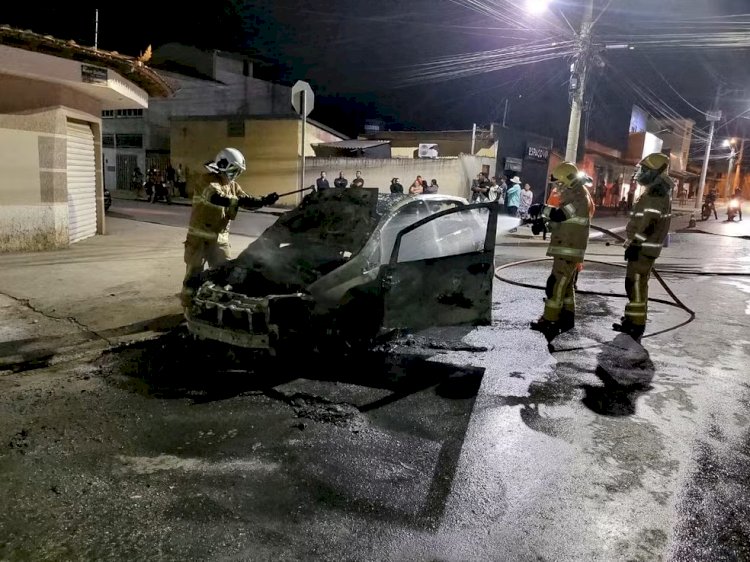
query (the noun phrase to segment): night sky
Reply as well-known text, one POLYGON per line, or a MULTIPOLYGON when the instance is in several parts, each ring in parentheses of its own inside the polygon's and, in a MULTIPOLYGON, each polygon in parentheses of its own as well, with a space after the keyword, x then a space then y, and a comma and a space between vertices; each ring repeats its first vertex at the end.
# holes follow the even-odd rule
MULTIPOLYGON (((172 41, 265 56, 281 63, 284 80, 307 79, 316 91, 316 109, 311 116, 352 136, 362 131, 364 118, 383 118, 393 129, 470 129, 473 122, 482 126, 502 121, 506 98, 508 102, 507 125, 551 136, 561 145, 567 133, 568 100, 567 87, 569 60, 563 58, 449 81, 404 87, 403 81, 418 65, 439 57, 501 48, 531 39, 546 39, 551 34, 535 25, 529 32, 510 28, 501 21, 473 11, 451 0, 258 0, 247 2, 220 1, 189 7, 183 2, 113 4, 100 8, 99 47, 135 55, 146 47, 172 41)), ((721 106, 731 116, 750 108, 750 59, 747 49, 680 49, 610 51, 603 54, 605 67, 594 72, 589 83, 592 95, 588 137, 621 148, 627 138, 630 107, 635 103, 644 105, 627 82, 646 85, 666 107, 705 126, 705 118, 692 107, 704 110, 711 105, 719 80, 726 86, 721 106)), ((600 42, 633 33, 655 36, 679 30, 679 19, 750 13, 750 0, 613 0, 594 28, 600 42)), ((80 2, 37 11, 15 4, 0 15, 0 22, 93 45, 94 3, 80 2)), ((578 0, 554 0, 554 9, 561 10, 576 28, 580 17, 578 0)), ((720 127, 719 135, 738 135, 747 120, 736 119, 720 127)), ((609 0, 596 0, 595 18, 609 0)), ((529 22, 527 14, 510 12, 508 16, 529 22)))

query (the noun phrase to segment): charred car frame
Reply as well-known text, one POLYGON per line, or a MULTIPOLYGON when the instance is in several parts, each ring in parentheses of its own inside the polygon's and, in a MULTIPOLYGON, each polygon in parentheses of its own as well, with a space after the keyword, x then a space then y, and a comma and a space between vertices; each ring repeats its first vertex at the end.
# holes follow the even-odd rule
POLYGON ((384 334, 441 325, 482 324, 490 323, 495 237, 498 208, 494 203, 469 204, 465 199, 446 195, 421 195, 379 194, 376 189, 329 189, 308 195, 299 206, 283 215, 234 260, 219 268, 203 272, 189 281, 196 295, 185 313, 189 330, 195 336, 249 349, 266 350, 275 355, 283 351, 305 351, 323 347, 366 348, 384 334))

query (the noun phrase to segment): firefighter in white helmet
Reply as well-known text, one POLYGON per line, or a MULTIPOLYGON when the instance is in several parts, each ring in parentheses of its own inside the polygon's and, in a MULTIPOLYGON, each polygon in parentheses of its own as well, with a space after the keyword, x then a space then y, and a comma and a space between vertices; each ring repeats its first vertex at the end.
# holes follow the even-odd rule
POLYGON ((652 153, 644 158, 636 167, 634 179, 646 189, 633 207, 626 229, 627 238, 624 244, 627 263, 625 286, 629 301, 625 309, 625 314, 621 322, 614 325, 614 329, 628 334, 637 340, 643 335, 647 319, 648 283, 655 260, 659 257, 671 223, 671 197, 674 183, 668 176, 669 157, 661 153, 652 153))
POLYGON ((571 162, 563 162, 553 169, 552 180, 556 182, 560 198, 559 206, 546 205, 542 213, 551 233, 551 239, 546 255, 553 257, 552 270, 547 282, 544 312, 541 318, 530 325, 532 329, 543 333, 550 342, 555 336, 574 327, 575 313, 574 283, 579 264, 583 262, 588 241, 590 220, 589 211, 589 195, 584 184, 590 179, 571 162))
POLYGON ((275 192, 260 198, 250 196, 244 192, 235 180, 246 168, 245 159, 241 152, 234 148, 225 148, 216 155, 215 159, 204 164, 209 173, 202 180, 204 186, 196 191, 193 200, 192 211, 185 246, 184 258, 186 265, 186 275, 183 283, 182 300, 183 306, 189 306, 194 290, 188 286, 188 281, 202 271, 207 263, 210 268, 219 267, 230 258, 229 231, 230 222, 235 218, 240 207, 254 209, 275 203, 279 198, 275 192))

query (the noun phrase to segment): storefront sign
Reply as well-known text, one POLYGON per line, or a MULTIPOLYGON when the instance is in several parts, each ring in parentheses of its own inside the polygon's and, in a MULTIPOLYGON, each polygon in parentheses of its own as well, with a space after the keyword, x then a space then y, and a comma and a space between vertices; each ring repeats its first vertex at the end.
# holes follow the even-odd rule
POLYGON ((528 144, 526 154, 526 159, 538 161, 545 162, 549 159, 549 155, 550 149, 546 147, 538 145, 528 144))
POLYGON ((89 65, 83 64, 81 66, 81 77, 83 83, 106 84, 108 79, 107 70, 108 69, 89 65))

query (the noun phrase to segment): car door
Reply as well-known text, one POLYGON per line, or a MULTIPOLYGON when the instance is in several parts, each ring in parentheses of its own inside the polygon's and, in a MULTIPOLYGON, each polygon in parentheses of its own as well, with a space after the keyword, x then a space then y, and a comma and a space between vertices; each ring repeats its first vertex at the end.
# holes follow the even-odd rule
POLYGON ((397 235, 389 261, 380 271, 384 308, 384 329, 402 328, 417 329, 433 326, 490 324, 491 319, 492 284, 497 216, 499 207, 493 202, 455 207, 439 212, 403 228, 397 235))

